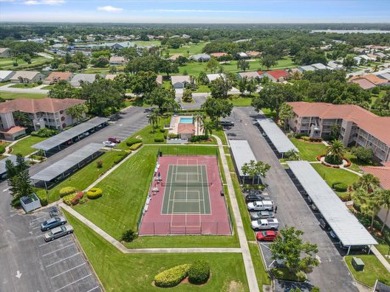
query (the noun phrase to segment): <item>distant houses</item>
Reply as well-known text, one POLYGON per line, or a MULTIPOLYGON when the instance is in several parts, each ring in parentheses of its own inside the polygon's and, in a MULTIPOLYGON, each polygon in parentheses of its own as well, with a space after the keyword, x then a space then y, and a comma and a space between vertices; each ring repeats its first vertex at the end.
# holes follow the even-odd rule
POLYGON ((43 81, 44 75, 37 71, 16 71, 14 75, 10 78, 10 81, 14 83, 32 83, 40 81, 43 81))
POLYGON ((377 76, 373 74, 366 74, 359 76, 355 76, 349 79, 349 82, 352 83, 358 84, 362 89, 369 89, 373 88, 377 86, 383 86, 390 85, 389 80, 377 76))
POLYGON ((208 83, 209 82, 211 82, 220 78, 224 79, 225 81, 226 77, 224 73, 217 73, 215 74, 207 74, 208 83))
POLYGON ((125 65, 128 61, 125 57, 119 56, 112 56, 111 58, 110 56, 109 63, 111 65, 125 65))
POLYGON ((171 82, 172 86, 176 89, 181 89, 186 87, 186 85, 191 83, 191 77, 187 75, 182 75, 184 76, 171 76, 171 82))
POLYGON ((268 71, 263 74, 264 77, 268 77, 272 82, 283 82, 287 80, 289 76, 289 74, 287 71, 283 70, 271 70, 273 71, 268 71))
POLYGON ((193 55, 189 58, 192 60, 199 62, 206 62, 210 60, 211 58, 211 56, 207 54, 195 54, 197 55, 193 55))
POLYGON ((70 82, 73 87, 80 87, 81 83, 85 82, 92 83, 96 80, 96 74, 76 74, 72 79, 70 82))
POLYGON ((10 80, 14 73, 14 71, 10 71, 2 70, 0 72, 0 82, 5 82, 9 80, 10 80))
POLYGON ((44 81, 43 83, 46 84, 54 84, 60 81, 67 81, 67 82, 71 81, 72 77, 73 77, 73 73, 69 72, 51 72, 48 76, 44 81))
POLYGON ((6 58, 11 57, 11 50, 8 48, 0 48, 0 58, 6 58))
POLYGON ((256 79, 260 79, 261 78, 260 74, 256 71, 251 71, 253 72, 241 72, 237 73, 239 79, 244 79, 246 78, 248 80, 256 79))

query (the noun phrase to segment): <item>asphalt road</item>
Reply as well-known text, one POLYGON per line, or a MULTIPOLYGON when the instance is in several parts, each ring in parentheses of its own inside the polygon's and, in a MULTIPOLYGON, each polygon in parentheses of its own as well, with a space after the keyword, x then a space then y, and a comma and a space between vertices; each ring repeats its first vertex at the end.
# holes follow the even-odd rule
POLYGON ((276 156, 254 123, 259 114, 255 112, 253 108, 247 107, 241 108, 234 108, 232 113, 229 119, 234 121, 235 125, 226 131, 229 139, 242 139, 248 141, 256 158, 271 165, 271 168, 264 181, 268 186, 268 191, 272 199, 278 207, 278 211, 276 216, 280 222, 281 227, 286 226, 293 226, 298 229, 304 231, 303 239, 318 245, 320 265, 309 275, 309 279, 312 284, 319 287, 323 291, 358 291, 342 257, 326 233, 320 227, 318 221, 310 208, 301 195, 284 169, 280 164, 276 156))
MULTIPOLYGON (((78 250, 72 235, 64 237, 48 244, 44 243, 39 227, 39 223, 45 220, 48 215, 41 212, 31 215, 25 215, 24 212, 14 210, 10 206, 10 198, 7 182, 0 182, 0 291, 4 292, 67 291, 93 292, 102 291, 96 278, 78 250)), ((48 158, 45 162, 34 165, 30 168, 30 174, 34 174, 87 144, 94 142, 100 143, 113 136, 124 139, 147 125, 147 118, 143 108, 129 108, 124 111, 119 120, 48 158)))

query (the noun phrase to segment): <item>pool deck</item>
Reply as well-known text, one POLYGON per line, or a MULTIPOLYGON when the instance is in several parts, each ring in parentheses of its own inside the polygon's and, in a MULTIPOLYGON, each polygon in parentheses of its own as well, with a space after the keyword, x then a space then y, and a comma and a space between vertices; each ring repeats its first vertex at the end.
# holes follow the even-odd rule
POLYGON ((200 124, 198 127, 198 121, 192 116, 172 116, 170 124, 169 133, 170 134, 178 134, 178 127, 181 118, 190 118, 190 117, 194 119, 195 136, 200 135, 204 135, 204 132, 202 127, 201 126, 200 124))

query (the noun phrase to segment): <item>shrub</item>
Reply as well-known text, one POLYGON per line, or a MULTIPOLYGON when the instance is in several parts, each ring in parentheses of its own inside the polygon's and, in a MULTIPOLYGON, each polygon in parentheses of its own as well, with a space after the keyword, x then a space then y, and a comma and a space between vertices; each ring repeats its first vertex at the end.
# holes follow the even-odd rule
POLYGON ((370 148, 365 148, 360 146, 358 147, 353 147, 351 151, 356 157, 359 161, 363 162, 368 164, 372 162, 373 158, 373 150, 370 148))
POLYGON ((199 135, 197 136, 192 136, 190 140, 190 142, 195 142, 206 141, 210 138, 209 137, 208 135, 199 135))
POLYGON ((83 198, 84 194, 83 192, 78 192, 75 196, 71 201, 72 206, 73 205, 77 205, 80 201, 83 198))
POLYGON ((123 160, 129 153, 120 153, 122 154, 118 154, 116 159, 114 161, 115 164, 117 164, 123 160))
POLYGON ((131 146, 128 148, 132 151, 136 150, 142 146, 142 141, 141 143, 137 143, 132 145, 133 146, 131 146))
POLYGON ((190 269, 190 265, 188 264, 183 264, 164 271, 156 275, 154 279, 155 285, 158 287, 173 287, 178 285, 181 281, 187 277, 188 271, 190 269))
POLYGON ((210 268, 209 264, 205 261, 196 261, 191 266, 188 272, 188 279, 190 283, 195 284, 201 284, 206 283, 209 278, 210 274, 210 268))
POLYGON ((130 229, 126 231, 122 234, 121 240, 127 242, 131 242, 138 237, 138 234, 134 231, 131 229, 130 229))
POLYGON ((44 138, 45 137, 50 137, 55 135, 59 132, 57 130, 46 128, 39 129, 41 130, 31 132, 31 136, 36 136, 44 138))
POLYGON ((76 192, 76 188, 74 187, 72 187, 68 186, 70 187, 65 187, 60 190, 59 193, 61 198, 67 195, 72 194, 76 192))
POLYGON ((65 204, 70 206, 76 197, 78 195, 75 193, 71 194, 69 194, 63 197, 63 201, 65 204))
POLYGON ((131 146, 134 144, 138 143, 142 143, 142 141, 143 140, 134 138, 130 138, 126 141, 126 145, 130 147, 131 146))
POLYGON ((160 133, 165 133, 165 129, 163 128, 161 128, 159 129, 160 133))
POLYGON ((165 141, 164 136, 163 134, 157 134, 154 139, 154 142, 159 142, 157 143, 162 142, 163 142, 165 141))
POLYGON ((47 194, 41 194, 37 193, 37 195, 40 200, 42 206, 46 206, 48 205, 48 201, 46 195, 47 194))
POLYGON ((333 189, 338 192, 346 192, 348 188, 349 187, 345 184, 340 182, 335 182, 337 183, 333 183, 332 186, 333 189))
POLYGON ((90 199, 96 199, 102 196, 102 190, 99 188, 91 188, 91 189, 87 191, 87 197, 90 199))
POLYGON ((325 162, 326 162, 333 165, 338 165, 342 164, 342 160, 338 157, 333 155, 329 155, 325 156, 325 162))
POLYGON ((97 164, 97 168, 99 168, 99 169, 103 167, 103 162, 104 161, 101 160, 97 161, 96 166, 97 164))
POLYGON ((303 136, 303 134, 299 133, 297 133, 294 135, 296 139, 301 139, 303 136))
POLYGON ((349 193, 341 193, 343 194, 338 194, 339 198, 344 202, 352 200, 351 199, 351 194, 349 193))
POLYGON ((168 135, 169 139, 176 139, 180 137, 179 134, 169 133, 168 135))
POLYGON ((5 152, 5 148, 4 145, 0 145, 0 154, 3 154, 5 152))

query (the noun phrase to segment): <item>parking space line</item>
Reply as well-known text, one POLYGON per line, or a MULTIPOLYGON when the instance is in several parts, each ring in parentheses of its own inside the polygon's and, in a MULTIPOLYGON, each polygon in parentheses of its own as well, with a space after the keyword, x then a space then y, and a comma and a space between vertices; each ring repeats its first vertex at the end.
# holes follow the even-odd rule
POLYGON ((38 220, 42 220, 40 219, 48 217, 45 215, 40 217, 39 217, 32 220, 31 219, 30 225, 34 222, 38 220))
POLYGON ((69 259, 80 254, 80 252, 77 253, 70 256, 57 261, 53 263, 46 266, 46 268, 47 268, 54 265, 69 259))
POLYGON ((39 224, 38 226, 36 226, 32 228, 33 230, 37 229, 41 227, 39 224))
POLYGON ((66 285, 54 291, 56 292, 61 290, 80 281, 86 278, 91 276, 93 274, 88 274, 88 275, 81 278, 73 282, 69 283, 66 285))
POLYGON ((86 262, 85 262, 81 264, 72 268, 62 272, 50 278, 53 279, 61 275, 73 270, 78 268, 86 264, 86 262))
POLYGON ((58 251, 74 245, 73 241, 71 244, 65 246, 55 250, 51 252, 47 253, 41 256, 44 257, 57 252, 58 251))
POLYGON ((96 289, 100 288, 101 287, 97 286, 85 292, 90 292, 95 290, 96 289))
MULTIPOLYGON (((38 246, 41 247, 45 246, 51 243, 54 243, 50 241, 48 242, 46 242, 38 246)), ((70 238, 72 237, 68 237, 66 238, 70 238)), ((64 239, 65 241, 65 238, 64 239)))

